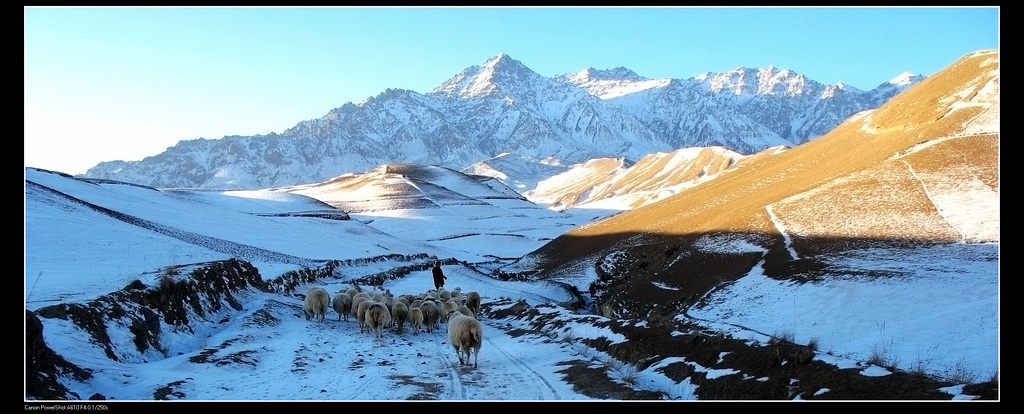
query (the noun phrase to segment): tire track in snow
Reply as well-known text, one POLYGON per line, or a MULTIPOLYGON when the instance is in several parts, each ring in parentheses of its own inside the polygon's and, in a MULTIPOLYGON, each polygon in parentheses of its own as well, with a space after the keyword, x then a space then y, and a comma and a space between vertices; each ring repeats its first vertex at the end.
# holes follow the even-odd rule
MULTIPOLYGON (((446 352, 446 342, 435 340, 434 343, 439 358, 448 372, 449 384, 447 396, 451 399, 467 400, 466 388, 457 369, 449 359, 446 352)), ((431 335, 439 331, 436 329, 431 335)))
POLYGON ((328 318, 320 322, 302 321, 302 302, 295 300, 288 312, 281 312, 278 316, 283 320, 289 318, 300 318, 298 322, 290 322, 296 329, 283 336, 296 339, 296 356, 301 358, 307 364, 299 370, 292 369, 292 381, 301 384, 300 389, 307 391, 303 393, 305 400, 311 395, 322 395, 334 400, 361 400, 367 398, 367 389, 383 381, 377 369, 364 369, 377 349, 372 346, 356 353, 358 359, 348 360, 336 358, 331 349, 337 346, 351 347, 355 346, 366 347, 365 342, 359 342, 365 338, 355 332, 356 328, 354 323, 337 322, 328 318), (329 369, 348 374, 339 376, 326 383, 317 384, 309 383, 309 370, 329 369), (326 390, 328 394, 322 394, 319 390, 326 390), (335 393, 344 395, 337 397, 335 393))
POLYGON ((371 386, 380 382, 384 382, 381 376, 380 370, 372 368, 364 370, 365 365, 372 363, 369 359, 375 356, 374 352, 384 352, 384 347, 377 348, 373 342, 373 337, 361 338, 360 335, 353 332, 349 332, 349 338, 353 339, 346 346, 365 346, 367 339, 370 343, 368 350, 361 351, 356 354, 360 358, 355 361, 350 361, 348 367, 339 367, 339 370, 352 372, 354 374, 359 374, 356 379, 344 383, 344 386, 338 388, 344 388, 349 396, 344 400, 359 400, 367 398, 364 392, 371 386), (353 389, 349 387, 355 386, 353 389))
MULTIPOLYGON (((337 344, 338 328, 351 330, 350 326, 334 323, 329 318, 322 321, 300 321, 293 325, 298 329, 285 336, 299 338, 296 342, 297 348, 293 351, 295 355, 295 362, 303 363, 303 366, 291 369, 292 378, 299 386, 304 396, 323 395, 331 399, 350 400, 357 400, 365 398, 365 390, 382 380, 375 369, 363 370, 363 366, 369 363, 368 359, 360 354, 360 360, 348 361, 336 358, 331 349, 337 344), (359 377, 356 381, 346 376, 340 376, 325 383, 310 382, 310 372, 321 369, 330 369, 342 372, 349 372, 359 377), (336 397, 334 393, 344 393, 345 397, 336 397)), ((294 303, 290 313, 279 315, 282 319, 292 317, 302 318, 302 303, 294 303)))
MULTIPOLYGON (((507 352, 499 345, 489 338, 485 337, 485 341, 489 344, 491 348, 497 351, 505 357, 509 361, 515 364, 521 371, 526 372, 540 381, 547 388, 554 400, 560 400, 561 397, 557 391, 557 389, 550 384, 545 377, 517 358, 514 357, 507 352)), ((537 395, 535 399, 542 400, 546 400, 543 395, 537 395)))

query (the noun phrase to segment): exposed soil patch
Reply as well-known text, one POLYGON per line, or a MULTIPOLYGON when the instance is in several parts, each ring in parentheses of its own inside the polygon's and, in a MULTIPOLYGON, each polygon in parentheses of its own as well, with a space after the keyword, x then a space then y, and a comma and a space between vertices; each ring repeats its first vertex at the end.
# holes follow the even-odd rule
POLYGON ((168 384, 155 390, 153 394, 154 400, 160 400, 183 399, 187 396, 185 393, 175 389, 175 387, 184 384, 186 380, 180 380, 168 384), (176 397, 174 398, 168 398, 170 397, 176 397))
POLYGON ((622 400, 660 400, 665 399, 663 394, 659 392, 637 390, 626 384, 614 380, 608 376, 608 368, 603 366, 595 366, 586 361, 576 360, 563 362, 568 367, 557 372, 565 375, 566 380, 572 384, 574 390, 590 397, 599 399, 622 400))
POLYGON ((394 380, 401 385, 412 385, 420 388, 420 391, 409 396, 406 400, 437 400, 442 390, 441 384, 435 383, 429 383, 417 381, 414 377, 406 375, 397 375, 388 377, 394 380))

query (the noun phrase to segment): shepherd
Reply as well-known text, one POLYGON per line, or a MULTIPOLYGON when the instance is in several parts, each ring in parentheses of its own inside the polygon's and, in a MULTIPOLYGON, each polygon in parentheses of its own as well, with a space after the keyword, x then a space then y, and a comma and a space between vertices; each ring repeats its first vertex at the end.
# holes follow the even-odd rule
POLYGON ((434 266, 432 270, 433 279, 435 287, 435 290, 439 291, 443 288, 445 279, 447 279, 442 270, 440 261, 435 261, 434 266))

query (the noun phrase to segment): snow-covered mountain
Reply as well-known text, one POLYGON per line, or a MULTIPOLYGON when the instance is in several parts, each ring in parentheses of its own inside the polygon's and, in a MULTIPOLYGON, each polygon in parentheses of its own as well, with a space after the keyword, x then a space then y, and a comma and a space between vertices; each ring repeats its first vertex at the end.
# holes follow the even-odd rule
POLYGON ((866 92, 839 85, 823 85, 788 70, 739 68, 728 73, 707 73, 691 79, 646 79, 623 67, 604 71, 589 68, 574 74, 545 78, 504 53, 468 68, 426 94, 391 88, 358 104, 348 103, 316 119, 306 120, 279 134, 186 140, 163 152, 138 161, 104 161, 80 177, 113 179, 161 188, 188 187, 231 189, 258 188, 316 182, 347 173, 360 173, 391 162, 421 163, 477 172, 485 171, 522 191, 548 176, 517 176, 525 171, 551 173, 551 165, 572 165, 596 158, 623 158, 631 163, 649 154, 693 147, 719 146, 747 155, 773 146, 795 146, 825 133, 856 112, 876 107, 922 77, 904 76, 866 92), (531 163, 543 160, 546 167, 513 166, 510 162, 531 163), (508 171, 487 163, 506 153, 502 162, 508 171))
POLYGON ((940 400, 980 394, 998 400, 999 364, 1000 194, 999 51, 981 51, 965 56, 876 109, 856 114, 827 134, 794 148, 774 148, 741 157, 723 148, 686 149, 626 162, 621 157, 596 159, 566 167, 568 172, 542 181, 537 190, 580 194, 564 213, 540 207, 498 180, 436 165, 388 163, 360 174, 345 174, 314 184, 247 190, 163 189, 25 168, 26 400, 141 400, 584 399, 940 400), (303 320, 303 293, 318 285, 334 293, 355 284, 375 291, 430 295, 429 265, 444 260, 450 285, 481 290, 488 341, 480 370, 458 366, 444 334, 388 331, 380 344, 335 310, 328 321, 303 320), (627 200, 656 188, 672 190, 659 199, 598 220, 578 215, 593 200, 627 200))

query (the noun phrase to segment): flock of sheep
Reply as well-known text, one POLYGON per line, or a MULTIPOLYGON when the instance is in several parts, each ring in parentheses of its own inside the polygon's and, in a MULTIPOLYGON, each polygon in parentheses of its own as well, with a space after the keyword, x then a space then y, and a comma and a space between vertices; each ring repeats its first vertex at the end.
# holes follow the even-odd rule
POLYGON ((392 329, 397 333, 404 335, 406 322, 410 325, 413 334, 418 335, 421 329, 429 333, 439 328, 442 321, 446 324, 449 341, 455 350, 461 365, 470 365, 471 356, 473 368, 478 366, 478 355, 483 339, 482 325, 478 318, 481 298, 478 292, 473 291, 463 295, 459 287, 449 291, 442 288, 415 295, 405 294, 395 297, 388 291, 372 293, 353 286, 344 291, 340 291, 331 297, 327 290, 321 287, 312 287, 304 297, 303 310, 307 321, 321 322, 325 319, 329 307, 333 307, 340 321, 348 321, 350 316, 354 317, 360 329, 360 333, 370 332, 378 343, 383 343, 385 329, 392 329))

